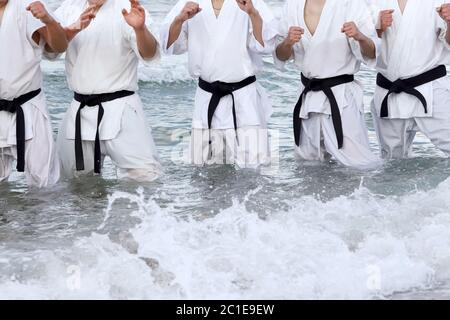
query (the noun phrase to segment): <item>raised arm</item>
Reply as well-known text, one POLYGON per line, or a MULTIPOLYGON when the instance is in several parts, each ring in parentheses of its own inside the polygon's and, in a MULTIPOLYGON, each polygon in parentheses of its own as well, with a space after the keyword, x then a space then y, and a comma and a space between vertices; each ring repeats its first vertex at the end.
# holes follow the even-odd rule
POLYGON ((247 13, 249 16, 252 24, 253 32, 254 36, 259 43, 264 47, 264 42, 262 29, 263 27, 263 21, 258 11, 254 6, 252 0, 236 0, 237 3, 240 9, 247 13))
POLYGON ((278 59, 282 61, 286 61, 289 60, 293 53, 293 49, 294 45, 300 41, 304 33, 304 29, 303 28, 294 26, 295 27, 290 27, 287 38, 284 41, 280 43, 276 49, 276 55, 278 59))
POLYGON ((37 31, 33 36, 33 40, 39 43, 41 38, 44 39, 45 43, 46 49, 59 53, 63 52, 67 49, 68 43, 64 30, 58 22, 49 14, 44 5, 41 2, 37 1, 30 4, 25 10, 32 12, 31 13, 35 18, 40 20, 45 26, 37 31))
POLYGON ((362 56, 372 59, 376 58, 376 47, 374 42, 360 31, 354 22, 348 22, 343 25, 341 32, 345 34, 348 38, 356 40, 360 44, 362 56))
POLYGON ((145 23, 146 15, 145 10, 140 4, 138 0, 130 0, 131 6, 130 13, 125 9, 122 10, 122 13, 127 24, 133 28, 136 35, 137 44, 139 52, 143 59, 151 59, 157 54, 158 46, 158 42, 148 29, 145 23))
POLYGON ((182 10, 179 15, 175 17, 170 27, 169 33, 169 37, 167 43, 167 50, 176 42, 179 37, 181 33, 184 22, 192 18, 198 14, 202 10, 198 3, 192 2, 187 2, 182 10))

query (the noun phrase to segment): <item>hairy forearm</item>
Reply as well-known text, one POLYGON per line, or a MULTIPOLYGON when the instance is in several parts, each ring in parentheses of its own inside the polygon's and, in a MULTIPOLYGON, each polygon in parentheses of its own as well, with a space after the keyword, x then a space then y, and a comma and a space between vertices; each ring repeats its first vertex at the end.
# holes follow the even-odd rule
POLYGON ((172 23, 170 27, 168 40, 167 43, 167 48, 165 49, 168 49, 176 42, 179 37, 181 33, 184 21, 181 18, 177 17, 176 17, 172 23))
POLYGON ((374 43, 371 39, 364 35, 363 35, 361 39, 359 40, 358 41, 360 45, 362 55, 368 58, 372 59, 376 58, 376 48, 374 43))
POLYGON ((262 32, 263 26, 263 21, 258 11, 256 10, 250 14, 249 15, 252 24, 253 32, 254 36, 259 43, 264 47, 265 46, 263 36, 263 30, 262 32))
POLYGON ((54 20, 47 24, 44 31, 45 33, 44 37, 46 42, 46 49, 49 49, 49 51, 60 53, 64 52, 67 48, 68 42, 64 28, 62 28, 60 24, 54 20))
POLYGON ((290 59, 292 55, 293 51, 293 46, 289 43, 286 42, 288 41, 282 41, 284 42, 280 43, 276 49, 276 55, 278 59, 282 61, 286 61, 290 59))
POLYGON ((137 44, 139 51, 140 54, 143 59, 151 59, 156 55, 157 51, 158 44, 156 39, 155 38, 147 28, 144 24, 143 28, 135 29, 137 44))

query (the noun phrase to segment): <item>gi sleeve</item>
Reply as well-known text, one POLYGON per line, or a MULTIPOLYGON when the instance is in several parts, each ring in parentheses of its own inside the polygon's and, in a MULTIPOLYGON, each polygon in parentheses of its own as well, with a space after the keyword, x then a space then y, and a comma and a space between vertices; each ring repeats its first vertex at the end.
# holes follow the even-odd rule
POLYGON ((177 40, 168 48, 168 44, 170 28, 174 20, 180 13, 186 4, 186 0, 180 0, 169 13, 164 20, 160 30, 160 36, 162 48, 163 53, 170 55, 180 55, 188 51, 188 21, 184 22, 181 32, 177 40))
MULTIPOLYGON (((290 26, 289 23, 289 1, 287 1, 284 6, 282 12, 282 16, 277 22, 277 35, 275 41, 275 49, 273 53, 274 64, 276 68, 283 70, 287 62, 282 60, 278 59, 276 52, 276 48, 287 38, 289 31, 290 26)), ((294 59, 294 52, 291 56, 288 60, 294 59)))
POLYGON ((258 11, 261 17, 263 22, 262 27, 262 35, 264 43, 264 46, 255 38, 252 25, 250 21, 249 35, 249 39, 248 48, 252 51, 256 53, 263 54, 271 54, 275 50, 276 38, 278 33, 277 26, 277 22, 270 9, 263 0, 254 0, 254 6, 258 11))
POLYGON ((370 67, 376 67, 376 56, 378 51, 380 50, 381 42, 377 35, 375 25, 373 21, 373 17, 370 10, 368 6, 365 2, 361 1, 352 1, 353 6, 350 7, 348 11, 351 14, 347 20, 348 22, 353 21, 357 26, 360 31, 366 36, 372 40, 375 45, 376 55, 375 53, 375 58, 370 58, 363 56, 359 42, 353 39, 349 39, 349 42, 352 52, 357 59, 365 64, 370 67))
MULTIPOLYGON (((33 16, 31 12, 27 11, 26 8, 34 1, 30 0, 28 0, 23 2, 24 6, 22 9, 26 12, 26 28, 27 38, 30 43, 33 47, 37 47, 43 45, 43 39, 41 39, 41 43, 40 44, 36 44, 36 43, 33 39, 33 37, 34 33, 45 26, 41 21, 33 16)), ((50 14, 48 7, 44 1, 40 1, 44 4, 45 7, 48 11, 50 14)))
MULTIPOLYGON (((155 55, 149 59, 144 59, 140 54, 137 42, 136 34, 133 28, 124 21, 124 35, 131 48, 140 59, 142 62, 147 63, 151 61, 155 61, 160 59, 161 55, 160 43, 156 35, 151 31, 156 29, 150 16, 147 10, 145 10, 145 23, 147 28, 152 34, 155 38, 157 42, 157 46, 155 55)), ((126 9, 129 10, 129 8, 126 9)))

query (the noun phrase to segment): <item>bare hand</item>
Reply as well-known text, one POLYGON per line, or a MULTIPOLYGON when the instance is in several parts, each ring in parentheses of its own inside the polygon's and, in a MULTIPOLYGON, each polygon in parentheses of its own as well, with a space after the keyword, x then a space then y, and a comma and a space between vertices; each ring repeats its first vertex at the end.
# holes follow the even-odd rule
POLYGON ((363 40, 364 36, 360 31, 354 22, 348 22, 344 24, 341 30, 341 32, 345 34, 348 38, 352 38, 357 41, 363 40))
POLYGON ((438 9, 437 7, 437 11, 442 19, 448 24, 450 24, 450 4, 448 3, 441 5, 438 9))
POLYGON ((301 39, 304 33, 304 29, 300 27, 292 26, 294 27, 290 27, 287 38, 285 39, 286 43, 292 46, 299 42, 301 39))
POLYGON ((395 10, 391 9, 392 10, 384 10, 380 12, 379 16, 380 24, 380 28, 379 30, 383 33, 390 27, 392 26, 393 22, 393 14, 395 10))
POLYGON ((129 25, 135 29, 141 29, 145 27, 145 10, 141 5, 138 0, 130 0, 131 5, 131 9, 129 13, 126 9, 122 9, 122 13, 128 25, 129 25))
POLYGON ((190 1, 185 4, 185 5, 178 17, 182 22, 184 22, 195 17, 198 13, 202 11, 198 3, 192 2, 190 1))
POLYGON ((54 22, 54 20, 48 12, 45 7, 41 2, 37 1, 36 2, 32 2, 26 9, 26 10, 31 12, 31 13, 35 18, 40 20, 42 23, 47 24, 54 22))
POLYGON ((89 26, 92 21, 96 16, 95 13, 99 7, 99 6, 95 5, 94 6, 90 6, 85 10, 82 13, 77 21, 68 28, 71 30, 79 31, 83 30, 89 26))
POLYGON ((255 14, 257 11, 253 4, 252 0, 236 0, 237 3, 240 9, 247 13, 249 15, 255 14))

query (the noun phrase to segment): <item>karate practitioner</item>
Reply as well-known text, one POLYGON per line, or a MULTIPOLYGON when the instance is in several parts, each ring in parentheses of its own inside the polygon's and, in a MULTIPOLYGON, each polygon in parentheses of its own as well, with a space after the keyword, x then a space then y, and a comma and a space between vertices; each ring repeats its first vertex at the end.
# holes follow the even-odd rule
POLYGON ((450 4, 443 4, 443 1, 429 0, 376 0, 381 11, 377 29, 382 41, 381 49, 377 64, 378 75, 376 89, 372 109, 377 133, 381 147, 381 153, 384 158, 404 158, 409 156, 416 133, 420 131, 430 139, 432 143, 448 155, 450 155, 450 85, 445 65, 450 57, 450 27, 450 4))
POLYGON ((241 168, 255 168, 270 162, 267 122, 272 112, 272 107, 264 89, 256 81, 256 76, 262 67, 262 54, 273 52, 277 33, 275 20, 265 3, 261 0, 200 0, 196 2, 180 0, 169 14, 162 25, 161 40, 165 53, 178 55, 188 52, 188 69, 192 77, 199 80, 199 86, 196 93, 192 125, 190 160, 194 165, 224 164, 234 164, 241 168))
POLYGON ((45 98, 41 88, 42 84, 42 75, 40 65, 44 46, 56 52, 63 52, 67 46, 67 41, 64 30, 48 12, 42 2, 26 0, 0 0, 0 169, 0 182, 8 179, 12 171, 13 160, 17 160, 17 172, 24 172, 29 186, 43 187, 56 183, 59 178, 59 165, 56 155, 49 114, 47 110, 45 98))
POLYGON ((371 152, 364 118, 363 87, 354 80, 354 74, 360 70, 361 63, 375 64, 376 50, 376 35, 372 18, 365 2, 360 0, 287 0, 280 25, 281 42, 276 49, 275 64, 282 68, 286 61, 293 59, 301 72, 301 96, 294 110, 294 129, 296 152, 301 159, 312 161, 322 161, 332 157, 343 165, 362 169, 375 167, 380 164, 380 159, 371 152))
POLYGON ((150 61, 159 57, 159 45, 147 26, 149 19, 148 12, 135 0, 66 0, 55 13, 65 27, 70 42, 66 55, 66 70, 69 87, 74 91, 74 97, 61 126, 58 137, 58 147, 64 175, 68 177, 77 176, 93 172, 99 175, 105 156, 109 156, 117 168, 117 177, 139 181, 152 181, 161 175, 161 167, 156 158, 152 135, 147 127, 141 101, 136 92, 138 88, 137 71, 139 60, 150 61))

